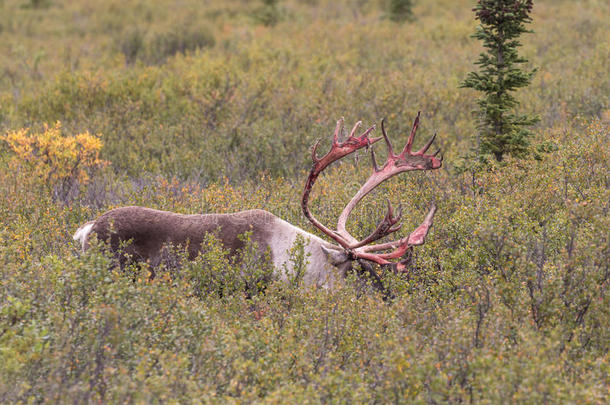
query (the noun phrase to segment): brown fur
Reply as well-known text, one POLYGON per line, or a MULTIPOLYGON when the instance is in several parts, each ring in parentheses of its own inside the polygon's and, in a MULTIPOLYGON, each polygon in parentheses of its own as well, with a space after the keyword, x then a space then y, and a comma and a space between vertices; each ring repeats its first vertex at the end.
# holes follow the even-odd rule
POLYGON ((252 210, 229 214, 187 215, 135 206, 129 206, 113 209, 103 214, 95 220, 92 229, 99 239, 109 243, 111 251, 118 252, 121 242, 129 242, 124 251, 137 261, 147 261, 155 266, 160 263, 163 246, 169 243, 175 246, 188 247, 188 255, 191 260, 195 258, 201 249, 201 245, 207 233, 213 233, 220 241, 225 249, 229 249, 232 255, 244 247, 244 242, 238 237, 249 231, 252 231, 251 239, 258 244, 260 250, 264 251, 268 245, 271 235, 269 231, 269 224, 277 218, 272 214, 263 210, 252 210))

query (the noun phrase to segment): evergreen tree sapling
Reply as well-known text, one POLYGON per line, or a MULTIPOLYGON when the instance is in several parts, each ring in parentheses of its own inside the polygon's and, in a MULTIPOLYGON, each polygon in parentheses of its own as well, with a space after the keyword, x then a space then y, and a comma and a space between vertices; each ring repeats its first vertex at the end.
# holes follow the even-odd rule
POLYGON ((537 122, 539 117, 532 115, 517 115, 513 109, 519 104, 511 92, 530 83, 536 69, 528 72, 520 69, 517 64, 527 63, 527 59, 518 55, 517 48, 521 45, 517 38, 523 33, 529 32, 524 25, 531 22, 530 14, 533 6, 533 0, 480 0, 473 10, 480 23, 473 37, 482 41, 487 53, 481 53, 475 64, 480 66, 479 72, 470 72, 461 87, 473 88, 485 94, 477 100, 479 138, 476 153, 481 160, 485 160, 485 156, 492 155, 500 162, 506 154, 521 158, 527 154, 531 132, 527 127, 537 122))

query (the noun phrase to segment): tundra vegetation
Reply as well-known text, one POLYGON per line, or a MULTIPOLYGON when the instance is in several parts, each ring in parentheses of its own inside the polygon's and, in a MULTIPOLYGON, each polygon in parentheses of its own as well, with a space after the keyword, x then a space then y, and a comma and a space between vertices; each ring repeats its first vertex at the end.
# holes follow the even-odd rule
MULTIPOLYGON (((99 402, 430 403, 453 402, 516 403, 604 403, 608 397, 609 277, 610 184, 608 3, 601 1, 535 1, 530 34, 519 52, 539 68, 530 85, 515 93, 521 110, 538 114, 541 120, 532 127, 531 148, 550 145, 538 159, 517 159, 509 155, 476 173, 458 174, 455 167, 477 130, 471 113, 476 107, 476 91, 459 88, 482 48, 474 32, 473 0, 414 1, 413 20, 398 24, 387 18, 387 1, 323 0, 269 2, 279 17, 270 25, 260 19, 261 1, 119 1, 3 0, 0 7, 0 402, 99 402), (357 208, 348 227, 358 238, 371 232, 385 211, 385 197, 404 206, 403 235, 416 227, 434 200, 438 209, 427 243, 417 249, 410 273, 382 275, 391 300, 351 277, 333 291, 302 287, 298 270, 285 283, 270 279, 269 263, 253 254, 247 233, 240 262, 231 259, 211 234, 204 240, 205 250, 195 261, 184 261, 180 250, 168 256, 152 281, 145 266, 112 271, 112 259, 100 246, 81 256, 70 236, 80 225, 112 207, 133 204, 184 213, 228 212, 261 207, 313 233, 298 202, 310 163, 309 147, 320 137, 325 149, 338 117, 373 125, 383 117, 397 144, 404 144, 414 115, 422 109, 421 140, 436 131, 445 155, 443 169, 394 177, 357 208)), ((371 169, 347 161, 329 169, 317 182, 309 205, 323 223, 332 223, 371 169)), ((308 262, 300 240, 291 250, 296 270, 308 262)))

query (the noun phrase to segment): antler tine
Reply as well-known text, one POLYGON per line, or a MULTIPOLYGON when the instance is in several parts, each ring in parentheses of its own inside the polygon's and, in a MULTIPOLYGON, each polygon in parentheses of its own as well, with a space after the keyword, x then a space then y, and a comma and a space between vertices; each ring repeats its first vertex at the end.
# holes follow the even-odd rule
POLYGON ((394 156, 394 154, 393 147, 385 130, 384 123, 385 122, 385 118, 384 117, 381 121, 381 124, 382 134, 387 146, 388 150, 388 155, 390 156, 394 156))
MULTIPOLYGON (((413 231, 409 236, 398 241, 389 243, 370 246, 368 251, 383 250, 395 247, 393 251, 385 254, 357 253, 357 257, 367 258, 380 264, 392 264, 389 260, 401 257, 403 256, 415 246, 422 245, 433 223, 433 218, 436 211, 436 206, 433 204, 428 214, 420 226, 413 231)), ((403 270, 405 265, 401 266, 402 261, 396 264, 398 270, 403 270)))
POLYGON ((368 142, 366 146, 367 148, 375 143, 381 139, 381 137, 372 138, 368 138, 369 134, 374 130, 376 129, 376 125, 373 125, 370 127, 362 133, 360 137, 354 139, 369 141, 368 142))
MULTIPOLYGON (((434 134, 429 140, 417 153, 418 154, 424 154, 430 147, 434 141, 437 135, 435 132, 434 134)), ((440 152, 440 149, 439 150, 440 152)))
POLYGON ((415 246, 423 244, 428 233, 433 223, 433 219, 437 208, 435 204, 433 204, 429 212, 424 220, 421 225, 417 228, 409 235, 407 243, 411 246, 415 246))
POLYGON ((389 199, 387 199, 388 208, 385 219, 391 225, 388 231, 387 235, 397 231, 403 226, 399 223, 402 218, 402 206, 400 203, 398 210, 398 215, 394 217, 394 210, 392 205, 389 199))
POLYGON ((405 258, 399 261, 395 264, 395 269, 396 271, 401 273, 405 273, 409 271, 410 264, 412 263, 412 252, 413 250, 411 246, 404 254, 409 253, 405 258))
POLYGON ((370 149, 371 153, 371 158, 374 172, 378 172, 379 170, 376 160, 375 153, 373 148, 370 149))
POLYGON ((339 143, 339 136, 341 133, 343 129, 344 119, 342 116, 337 122, 336 128, 333 137, 333 145, 335 145, 339 143))
POLYGON ((400 257, 405 252, 407 247, 416 246, 423 244, 428 233, 433 224, 433 220, 436 210, 436 206, 433 204, 424 221, 410 234, 402 239, 381 244, 367 246, 361 249, 365 252, 381 251, 382 250, 395 249, 393 252, 384 254, 377 255, 385 259, 400 257))
POLYGON ((414 121, 407 143, 402 151, 400 156, 403 156, 411 152, 412 146, 417 129, 419 125, 420 116, 422 111, 418 111, 417 115, 414 121))
POLYGON ((396 217, 396 220, 399 221, 402 219, 402 215, 403 211, 402 207, 402 203, 399 203, 398 209, 398 213, 396 217))
POLYGON ((396 225, 400 220, 400 215, 397 217, 394 216, 394 211, 391 202, 387 199, 387 209, 386 214, 384 218, 378 225, 376 229, 371 234, 361 241, 349 247, 353 250, 371 243, 399 230, 402 225, 400 224, 396 225))
POLYGON ((349 138, 353 138, 358 128, 362 125, 362 121, 358 121, 354 126, 351 132, 350 133, 349 138))
POLYGON ((394 213, 393 207, 390 200, 388 199, 386 199, 387 208, 386 217, 393 217, 393 213, 394 213))
POLYGON ((311 149, 311 153, 312 161, 316 164, 319 160, 317 156, 317 149, 319 145, 320 141, 320 139, 317 139, 311 149))

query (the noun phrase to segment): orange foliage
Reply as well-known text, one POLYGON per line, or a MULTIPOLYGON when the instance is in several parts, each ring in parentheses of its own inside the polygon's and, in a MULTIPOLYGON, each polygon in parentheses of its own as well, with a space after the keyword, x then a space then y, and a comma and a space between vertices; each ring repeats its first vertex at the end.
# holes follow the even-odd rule
POLYGON ((32 170, 34 175, 44 181, 53 184, 72 179, 84 183, 89 181, 88 170, 108 163, 100 159, 99 154, 103 144, 99 136, 90 135, 89 131, 72 136, 63 134, 61 123, 58 121, 54 126, 50 127, 45 123, 43 132, 36 133, 27 128, 20 129, 16 131, 9 131, 4 135, 0 139, 6 142, 15 155, 14 159, 32 170))

